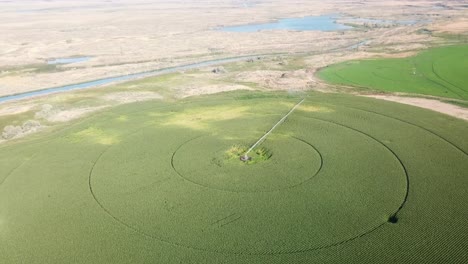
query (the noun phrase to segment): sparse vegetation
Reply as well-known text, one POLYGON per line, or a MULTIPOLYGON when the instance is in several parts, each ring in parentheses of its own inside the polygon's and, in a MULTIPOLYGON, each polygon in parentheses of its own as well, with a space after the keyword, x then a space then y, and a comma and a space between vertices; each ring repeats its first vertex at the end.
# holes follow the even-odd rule
POLYGON ((227 160, 228 159, 233 160, 231 159, 238 160, 239 160, 242 155, 246 152, 248 148, 244 146, 238 145, 233 145, 230 149, 226 151, 227 160))
POLYGON ((11 139, 21 137, 27 134, 36 132, 37 131, 41 128, 41 123, 35 120, 29 120, 25 122, 20 126, 10 125, 5 126, 1 136, 2 136, 3 139, 11 139))

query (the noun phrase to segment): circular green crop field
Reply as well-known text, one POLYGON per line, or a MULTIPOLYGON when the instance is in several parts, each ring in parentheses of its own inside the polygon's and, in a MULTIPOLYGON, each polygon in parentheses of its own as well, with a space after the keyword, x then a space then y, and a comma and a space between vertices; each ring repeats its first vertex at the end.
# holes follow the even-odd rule
POLYGON ((359 263, 390 260, 411 261, 415 256, 423 262, 430 260, 462 260, 467 248, 466 210, 468 158, 467 123, 424 110, 373 100, 341 95, 308 94, 304 103, 260 145, 251 162, 241 162, 239 154, 269 130, 300 98, 286 95, 236 92, 173 103, 151 102, 123 106, 81 121, 55 132, 11 143, 0 148, 0 232, 4 256, 11 262, 68 262, 74 256, 87 263, 112 262, 214 263, 225 262, 306 262, 315 261, 335 263, 347 260, 359 263))
POLYGON ((428 49, 412 57, 404 58, 398 58, 372 59, 356 61, 349 61, 340 63, 324 68, 319 72, 319 76, 326 81, 331 83, 348 85, 364 89, 369 89, 387 92, 400 92, 435 96, 459 99, 464 100, 468 100, 468 90, 466 86, 468 79, 466 72, 468 65, 468 45, 451 46, 428 49))

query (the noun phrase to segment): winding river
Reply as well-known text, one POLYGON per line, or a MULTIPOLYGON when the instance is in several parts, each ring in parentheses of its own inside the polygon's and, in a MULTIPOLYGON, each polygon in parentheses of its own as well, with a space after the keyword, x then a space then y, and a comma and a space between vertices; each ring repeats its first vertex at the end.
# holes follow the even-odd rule
POLYGON ((201 67, 206 67, 221 64, 256 58, 258 56, 245 56, 228 58, 218 59, 183 65, 159 69, 150 71, 131 74, 119 76, 100 79, 81 83, 49 88, 16 94, 0 97, 0 103, 42 95, 45 95, 53 93, 67 91, 90 88, 102 85, 124 81, 134 80, 134 79, 146 77, 162 75, 177 72, 179 71, 195 69, 201 67))
MULTIPOLYGON (((15 100, 26 99, 32 97, 55 93, 96 87, 102 85, 132 80, 145 77, 156 76, 173 73, 180 71, 188 70, 234 62, 251 59, 255 59, 259 57, 270 56, 275 56, 282 55, 282 53, 275 54, 271 54, 251 55, 217 59, 182 65, 170 67, 149 71, 125 75, 105 78, 86 82, 55 87, 32 91, 10 95, 0 97, 0 103, 3 103, 15 100)), ((330 51, 355 49, 356 47, 370 43, 370 40, 366 40, 344 47, 335 48, 328 50, 330 51)))

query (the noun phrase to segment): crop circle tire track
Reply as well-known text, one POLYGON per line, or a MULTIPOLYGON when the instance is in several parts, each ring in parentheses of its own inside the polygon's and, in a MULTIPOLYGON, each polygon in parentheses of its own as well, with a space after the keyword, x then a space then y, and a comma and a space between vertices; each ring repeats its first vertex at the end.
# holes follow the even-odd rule
POLYGON ((394 117, 377 112, 363 109, 355 107, 344 106, 340 106, 349 109, 353 109, 372 114, 382 116, 387 118, 396 120, 418 128, 427 132, 437 137, 443 141, 450 145, 456 149, 461 152, 466 156, 468 156, 468 152, 462 149, 461 148, 442 136, 424 127, 408 121, 395 117, 394 117))
MULTIPOLYGON (((187 246, 186 244, 182 244, 160 238, 156 235, 150 234, 126 222, 114 214, 100 201, 93 188, 92 180, 92 176, 94 169, 104 154, 113 147, 111 146, 105 148, 98 154, 89 171, 88 178, 88 186, 92 197, 100 208, 110 217, 118 224, 139 235, 147 239, 157 241, 174 246, 205 252, 215 253, 225 255, 249 255, 253 256, 270 255, 286 255, 321 250, 338 246, 354 241, 367 235, 375 231, 384 226, 388 222, 383 222, 369 230, 349 239, 332 244, 314 248, 287 252, 256 253, 244 252, 231 252, 223 250, 218 250, 187 246)), ((340 123, 324 119, 301 115, 301 117, 313 119, 331 123, 344 127, 365 135, 371 138, 382 145, 392 153, 398 160, 404 170, 406 177, 406 194, 402 203, 395 213, 396 214, 402 210, 408 200, 410 183, 409 175, 403 162, 397 154, 383 142, 364 132, 340 123)), ((340 106, 341 107, 357 110, 399 121, 418 128, 437 137, 461 152, 466 156, 468 156, 467 152, 442 136, 424 127, 408 121, 376 112, 366 110, 354 107, 340 106)), ((0 189, 9 176, 13 174, 19 169, 35 157, 37 152, 30 157, 26 157, 24 161, 7 173, 7 175, 0 183, 0 189)), ((290 136, 305 143, 316 149, 320 156, 320 168, 314 177, 321 171, 323 164, 322 154, 310 143, 298 137, 290 136)), ((177 151, 183 144, 182 144, 171 154, 171 166, 174 171, 179 174, 175 168, 173 163, 174 157, 177 151)), ((139 129, 124 135, 126 137, 139 132, 143 128, 151 126, 149 125, 138 128, 139 129)), ((149 108, 132 112, 142 112, 159 107, 149 108)), ((203 135, 187 140, 185 143, 204 136, 203 135)), ((255 98, 255 100, 261 100, 264 98, 255 98)), ((169 106, 160 108, 171 108, 169 106)), ((43 143, 41 142, 33 141, 36 143, 43 143)), ((71 129, 67 127, 65 130, 71 129)))
MULTIPOLYGON (((427 80, 429 82, 439 86, 448 90, 459 97, 461 99, 463 99, 463 96, 459 94, 459 93, 455 91, 450 87, 449 87, 441 82, 428 77, 426 73, 425 75, 424 72, 421 72, 421 73, 425 80, 427 80)), ((414 61, 413 63, 414 67, 418 68, 416 63, 414 61)), ((431 71, 432 73, 432 70, 431 71)))
POLYGON ((12 174, 13 174, 19 169, 36 157, 39 153, 35 153, 29 157, 25 158, 26 159, 22 162, 17 166, 16 166, 8 172, 4 178, 0 181, 0 190, 3 185, 8 179, 12 174))
MULTIPOLYGON (((192 247, 165 240, 153 235, 148 234, 128 224, 116 217, 102 205, 94 193, 91 181, 92 169, 89 175, 89 188, 94 199, 106 214, 119 223, 134 231, 134 232, 147 238, 176 246, 192 249, 205 252, 212 252, 225 255, 284 255, 320 250, 337 246, 350 242, 367 235, 377 230, 386 224, 386 221, 366 232, 354 237, 337 243, 315 248, 308 249, 291 252, 274 252, 266 254, 262 254, 245 252, 229 252, 202 248, 192 247)), ((355 107, 343 106, 343 107, 362 111, 392 119, 414 126, 427 132, 434 135, 464 154, 468 155, 465 151, 445 138, 428 129, 416 124, 397 118, 376 112, 370 111, 355 107)), ((395 214, 402 210, 408 198, 409 192, 409 176, 404 165, 402 160, 397 156, 394 151, 389 148, 383 143, 380 140, 379 143, 385 146, 390 151, 395 154, 396 157, 404 168, 407 180, 407 189, 405 198, 401 205, 395 213, 395 214)), ((317 119, 322 121, 334 123, 337 125, 345 127, 370 136, 364 132, 333 121, 311 117, 303 116, 301 117, 317 119)), ((107 150, 104 150, 96 161, 97 162, 102 155, 107 150)), ((300 140, 302 139, 298 138, 296 139, 300 140)), ((188 141, 195 139, 193 138, 188 141)), ((377 140, 371 136, 375 140, 377 140)))
POLYGON ((435 65, 436 61, 433 61, 432 64, 432 71, 434 74, 436 76, 443 81, 444 81, 449 84, 455 87, 464 92, 468 92, 468 91, 457 85, 443 77, 437 72, 436 67, 435 65))
POLYGON ((216 188, 204 185, 194 181, 186 177, 181 173, 179 171, 174 164, 174 160, 175 156, 180 148, 181 148, 186 144, 197 139, 204 137, 205 136, 197 136, 180 144, 175 151, 171 154, 171 166, 175 173, 184 180, 201 187, 221 191, 237 193, 255 193, 272 192, 276 192, 294 188, 300 186, 316 177, 320 172, 323 166, 323 156, 320 152, 315 146, 308 142, 300 138, 296 137, 290 137, 301 142, 309 146, 319 155, 320 159, 320 164, 316 172, 305 180, 297 184, 289 186, 285 188, 281 188, 270 190, 266 190, 260 191, 262 190, 250 191, 239 191, 221 188, 216 188))
MULTIPOLYGON (((97 196, 93 188, 92 181, 92 177, 94 169, 96 165, 102 157, 111 147, 108 147, 102 151, 97 158, 93 164, 89 172, 88 177, 88 188, 94 200, 103 211, 114 220, 120 224, 140 235, 144 237, 148 238, 152 240, 156 240, 170 245, 207 252, 212 252, 214 251, 205 250, 201 248, 196 248, 184 245, 161 239, 161 238, 148 234, 129 224, 117 217, 109 210, 104 206, 97 196)), ((220 251, 215 253, 221 253, 220 251)))
MULTIPOLYGON (((163 239, 155 235, 149 234, 127 223, 116 216, 108 209, 104 206, 97 196, 92 185, 92 177, 95 166, 101 158, 111 147, 108 147, 102 151, 93 164, 88 175, 88 180, 89 190, 93 198, 100 208, 115 221, 138 234, 149 239, 175 246, 199 251, 216 253, 226 255, 249 255, 253 256, 266 255, 282 255, 295 254, 314 251, 321 250, 341 245, 355 240, 365 236, 377 230, 388 223, 385 221, 371 228, 367 231, 350 238, 331 244, 318 247, 283 252, 270 252, 266 253, 248 252, 240 252, 221 250, 203 248, 190 246, 163 239)), ((400 158, 396 154, 396 153, 383 143, 372 136, 364 132, 342 124, 328 120, 300 115, 300 116, 334 124, 355 131, 368 137, 383 146, 394 155, 402 167, 406 178, 406 193, 404 199, 399 207, 395 212, 396 215, 404 206, 408 198, 409 190, 409 177, 405 166, 400 158)), ((174 170, 173 163, 173 159, 174 155, 177 151, 177 149, 171 154, 171 165, 174 170)), ((310 143, 300 138, 296 137, 294 138, 310 145, 315 149, 310 143)), ((197 137, 195 137, 185 141, 188 142, 204 136, 202 135, 197 137)), ((140 129, 126 135, 127 136, 138 132, 142 129, 140 129)), ((321 168, 323 165, 323 160, 322 155, 319 151, 321 158, 321 168)), ((183 145, 182 143, 178 148, 183 145)))
POLYGON ((406 187, 405 196, 402 202, 399 207, 394 213, 394 215, 398 214, 398 212, 402 210, 408 199, 409 193, 410 180, 409 177, 407 169, 400 157, 389 147, 384 143, 371 135, 365 132, 340 123, 328 120, 315 117, 310 117, 301 115, 301 117, 306 118, 318 120, 325 122, 331 123, 354 131, 362 134, 370 138, 381 145, 391 153, 398 161, 404 172, 406 180, 406 187))

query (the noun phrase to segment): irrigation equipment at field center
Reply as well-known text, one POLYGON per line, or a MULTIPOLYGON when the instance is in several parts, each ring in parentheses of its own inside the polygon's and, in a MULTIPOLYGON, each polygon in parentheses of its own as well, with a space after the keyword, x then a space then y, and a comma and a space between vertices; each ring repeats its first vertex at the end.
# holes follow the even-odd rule
POLYGON ((273 130, 283 122, 284 122, 289 115, 298 107, 302 104, 305 99, 304 97, 300 102, 299 102, 284 116, 268 131, 243 154, 245 155, 241 155, 240 158, 241 161, 246 162, 252 159, 249 156, 248 155, 252 150, 263 142, 273 130))

